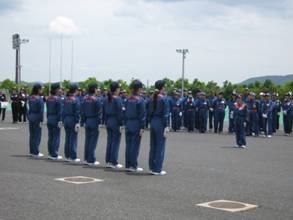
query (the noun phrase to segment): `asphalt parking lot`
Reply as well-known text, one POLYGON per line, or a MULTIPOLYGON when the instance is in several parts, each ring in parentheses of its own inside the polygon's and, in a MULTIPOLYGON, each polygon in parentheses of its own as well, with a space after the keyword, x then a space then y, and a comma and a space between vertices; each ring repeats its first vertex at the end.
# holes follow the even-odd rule
MULTIPOLYGON (((259 138, 248 138, 248 150, 233 149, 234 136, 209 134, 170 133, 167 142, 165 169, 169 174, 163 177, 151 176, 146 173, 136 175, 123 172, 114 172, 101 168, 89 168, 82 165, 72 165, 62 162, 51 162, 47 160, 41 160, 31 159, 26 156, 28 152, 28 129, 26 124, 14 125, 7 123, 0 123, 0 220, 36 220, 67 219, 71 220, 80 219, 84 220, 93 219, 155 219, 162 220, 167 219, 190 220, 234 220, 238 219, 253 220, 293 220, 293 137, 276 136, 271 139, 259 138), (196 206, 196 204, 215 200, 229 200, 243 202, 257 205, 259 208, 234 213, 196 206), (57 181, 54 178, 68 177, 72 176, 84 176, 102 179, 103 182, 76 185, 57 181)), ((140 165, 147 170, 147 164, 149 144, 149 133, 145 132, 142 141, 142 148, 140 156, 140 165)), ((104 164, 106 133, 102 127, 96 154, 99 161, 104 164)), ((78 154, 81 160, 83 156, 84 130, 82 130, 79 136, 78 154)), ((43 126, 43 138, 40 150, 46 154, 47 128, 43 126)), ((120 162, 124 165, 124 136, 121 141, 120 162)), ((63 141, 60 149, 63 153, 63 141)))

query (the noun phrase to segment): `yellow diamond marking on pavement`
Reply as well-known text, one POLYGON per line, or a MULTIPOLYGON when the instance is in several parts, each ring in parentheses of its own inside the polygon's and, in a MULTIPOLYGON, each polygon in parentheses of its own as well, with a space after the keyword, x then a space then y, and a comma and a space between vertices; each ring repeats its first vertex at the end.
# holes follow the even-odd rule
POLYGON ((196 204, 196 206, 220 210, 231 212, 233 213, 234 212, 247 211, 245 210, 253 209, 258 207, 257 205, 249 204, 235 201, 223 200, 215 200, 217 201, 213 201, 204 203, 196 204))
POLYGON ((71 177, 67 177, 59 178, 55 178, 56 181, 59 181, 68 183, 77 184, 77 185, 82 184, 93 183, 97 182, 101 182, 105 181, 102 179, 98 179, 90 177, 80 176, 75 176, 71 177))

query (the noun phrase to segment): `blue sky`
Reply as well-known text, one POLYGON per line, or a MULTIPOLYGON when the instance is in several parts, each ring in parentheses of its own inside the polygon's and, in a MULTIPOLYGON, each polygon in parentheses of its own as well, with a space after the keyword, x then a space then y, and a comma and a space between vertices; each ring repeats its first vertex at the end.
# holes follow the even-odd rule
POLYGON ((93 75, 100 80, 121 78, 128 81, 133 77, 152 82, 159 78, 168 77, 174 79, 180 78, 181 64, 181 56, 175 52, 176 48, 188 48, 190 52, 187 56, 186 63, 186 76, 191 80, 195 78, 205 81, 213 80, 222 83, 225 79, 235 82, 239 82, 249 77, 257 75, 293 73, 292 59, 293 55, 293 0, 287 0, 274 1, 270 0, 208 0, 204 1, 196 0, 61 0, 0 0, 0 59, 0 80, 8 78, 14 79, 14 52, 11 46, 11 34, 18 32, 24 38, 30 38, 30 43, 22 46, 22 80, 34 81, 39 80, 48 81, 48 69, 49 39, 52 38, 52 65, 53 81, 59 80, 60 32, 64 33, 63 50, 63 79, 69 79, 71 66, 71 45, 74 40, 74 81, 83 80, 93 75))

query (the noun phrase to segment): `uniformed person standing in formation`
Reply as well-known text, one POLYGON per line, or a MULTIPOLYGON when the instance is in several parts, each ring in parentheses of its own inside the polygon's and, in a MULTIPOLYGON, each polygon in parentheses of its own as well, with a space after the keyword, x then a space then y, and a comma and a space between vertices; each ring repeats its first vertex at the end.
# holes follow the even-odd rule
POLYGON ((284 100, 282 104, 283 114, 283 123, 285 135, 288 136, 292 133, 293 111, 293 101, 291 100, 292 94, 291 92, 290 92, 286 94, 284 100))
POLYGON ((96 159, 95 152, 98 140, 99 132, 99 127, 101 123, 102 119, 102 103, 100 99, 96 96, 97 88, 97 83, 93 83, 88 86, 88 93, 83 99, 81 106, 81 126, 85 126, 85 138, 84 157, 85 165, 96 166, 100 164, 96 159))
POLYGON ((158 80, 160 81, 156 81, 155 86, 156 91, 154 93, 152 101, 151 99, 150 110, 151 123, 150 134, 150 144, 149 163, 149 167, 153 175, 166 175, 166 171, 162 170, 165 152, 166 137, 170 127, 167 127, 168 119, 170 110, 169 109, 168 99, 164 94, 164 88, 165 84, 163 80, 158 80))
POLYGON ((230 134, 234 133, 235 128, 234 119, 234 112, 235 104, 237 96, 237 95, 234 91, 231 96, 231 99, 228 101, 227 102, 229 118, 229 124, 228 131, 230 134))
POLYGON ((273 105, 270 99, 270 94, 268 93, 266 93, 264 97, 264 101, 262 103, 261 109, 263 121, 263 126, 262 126, 264 130, 264 136, 270 138, 272 134, 272 130, 273 124, 272 125, 273 120, 272 115, 273 109, 273 105))
POLYGON ((7 101, 5 93, 0 92, 0 116, 2 116, 1 119, 2 123, 5 119, 5 117, 7 105, 7 101))
POLYGON ((19 111, 20 107, 19 104, 20 103, 16 88, 15 87, 12 91, 11 97, 10 98, 12 102, 11 105, 12 111, 12 115, 13 123, 17 123, 19 118, 19 111))
POLYGON ((80 162, 80 160, 77 156, 77 148, 78 134, 80 126, 79 121, 80 123, 80 104, 79 100, 76 96, 76 92, 79 86, 75 83, 71 83, 70 86, 69 90, 65 99, 64 100, 62 115, 62 120, 65 130, 65 144, 64 148, 65 156, 65 160, 71 162, 80 162))
POLYGON ((194 131, 195 123, 195 107, 196 109, 194 98, 193 99, 192 95, 189 95, 185 103, 184 108, 184 112, 186 123, 186 125, 185 125, 188 131, 189 132, 190 132, 194 131))
POLYGON ((47 116, 48 138, 48 153, 49 157, 48 158, 52 160, 61 160, 62 158, 63 157, 58 154, 60 143, 60 129, 62 125, 62 117, 61 119, 62 111, 62 102, 60 96, 60 85, 59 83, 55 83, 51 85, 51 95, 47 98, 46 102, 47 112, 47 116))
POLYGON ((180 98, 180 94, 179 92, 175 90, 173 93, 173 96, 171 100, 171 118, 172 130, 176 132, 178 130, 180 130, 182 118, 183 107, 182 103, 182 99, 180 98))
POLYGON ((209 107, 208 105, 208 101, 204 92, 199 92, 199 98, 197 102, 197 103, 199 122, 198 128, 200 133, 205 133, 207 130, 207 125, 208 111, 209 107))
POLYGON ((245 122, 247 114, 247 107, 245 103, 242 101, 243 97, 240 95, 238 95, 236 100, 235 107, 233 112, 234 116, 235 129, 236 139, 236 143, 235 147, 242 148, 246 148, 246 141, 245 126, 245 122))
POLYGON ((248 120, 248 122, 246 131, 248 136, 258 136, 259 134, 259 117, 260 105, 258 101, 256 100, 255 99, 255 93, 253 93, 251 92, 248 97, 247 105, 247 109, 248 115, 247 114, 248 120))
POLYGON ((122 100, 119 95, 120 93, 120 86, 118 82, 112 82, 110 85, 110 89, 107 94, 107 97, 104 103, 105 107, 105 120, 107 131, 107 139, 106 160, 106 164, 107 168, 120 169, 124 166, 118 163, 118 157, 120 144, 122 125, 123 127, 123 109, 122 100))
POLYGON ((138 80, 134 80, 130 86, 131 92, 130 97, 126 99, 125 106, 125 138, 126 142, 125 163, 125 167, 127 171, 134 172, 140 172, 144 170, 138 166, 138 157, 140 148, 141 138, 144 131, 145 126, 146 112, 145 101, 140 95, 143 84, 138 80))
POLYGON ((39 148, 41 140, 41 133, 42 131, 41 124, 43 121, 44 107, 44 103, 42 97, 40 96, 42 93, 42 85, 41 83, 37 83, 33 85, 32 92, 31 96, 29 98, 28 105, 28 109, 29 131, 29 147, 30 155, 34 157, 41 157, 45 156, 43 154, 39 152, 39 148))
POLYGON ((214 132, 217 133, 222 133, 223 129, 224 120, 225 116, 226 102, 224 98, 223 99, 223 94, 221 91, 218 95, 218 97, 213 101, 214 117, 214 132))

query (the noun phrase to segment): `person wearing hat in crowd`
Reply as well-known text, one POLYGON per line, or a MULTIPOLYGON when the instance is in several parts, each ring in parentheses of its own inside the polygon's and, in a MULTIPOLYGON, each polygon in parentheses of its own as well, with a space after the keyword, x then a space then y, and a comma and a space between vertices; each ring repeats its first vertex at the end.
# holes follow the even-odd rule
POLYGON ((112 82, 110 85, 110 89, 107 94, 107 97, 104 104, 105 112, 105 120, 107 131, 107 138, 106 161, 106 168, 120 169, 124 167, 118 163, 118 157, 120 145, 121 133, 122 128, 123 124, 123 107, 121 97, 119 96, 120 92, 120 86, 118 82, 112 82))
POLYGON ((272 116, 273 121, 272 124, 273 124, 272 128, 272 132, 275 133, 276 133, 276 132, 279 128, 279 123, 281 108, 281 103, 279 99, 278 98, 278 93, 273 93, 272 96, 272 103, 273 107, 272 116))
POLYGON ((121 101, 122 99, 122 103, 123 115, 125 112, 125 104, 127 100, 127 92, 124 88, 120 93, 121 101))
POLYGON ((85 94, 83 91, 83 89, 79 87, 77 90, 76 95, 77 100, 78 98, 79 103, 82 103, 83 99, 83 98, 85 94))
POLYGON ((150 106, 150 115, 151 119, 150 126, 150 142, 149 163, 149 167, 151 174, 156 175, 166 175, 166 171, 162 170, 165 152, 165 149, 167 134, 169 131, 168 122, 169 112, 170 114, 169 106, 167 98, 164 94, 165 81, 161 80, 155 81, 155 91, 152 98, 150 106))
POLYGON ((245 126, 245 122, 247 115, 247 107, 243 100, 242 96, 240 95, 238 95, 236 101, 234 111, 233 111, 235 123, 236 144, 235 147, 242 148, 246 148, 246 143, 245 126))
POLYGON ((259 108, 260 106, 259 113, 259 130, 260 132, 264 132, 263 123, 263 118, 261 109, 263 105, 265 98, 265 94, 264 92, 260 92, 259 97, 259 108))
POLYGON ((223 127, 225 115, 226 102, 224 98, 223 97, 223 92, 219 92, 218 97, 214 100, 213 104, 214 114, 214 132, 217 133, 222 133, 223 129, 223 127))
POLYGON ((184 107, 184 111, 186 119, 186 127, 189 133, 194 131, 195 123, 195 112, 196 104, 194 99, 192 95, 190 95, 192 94, 188 95, 187 101, 185 103, 184 107))
POLYGON ((125 138, 126 142, 125 163, 125 167, 127 171, 134 172, 140 172, 144 170, 138 166, 138 157, 140 148, 141 138, 144 131, 145 125, 146 114, 145 101, 140 95, 142 88, 142 83, 138 80, 134 80, 130 86, 131 92, 131 96, 127 98, 127 100, 125 103, 125 138))
POLYGON ((46 104, 47 112, 47 117, 48 139, 48 158, 52 160, 61 160, 62 158, 63 157, 58 154, 59 150, 60 142, 60 129, 62 125, 61 115, 62 113, 62 103, 61 99, 59 95, 60 87, 60 83, 53 83, 51 86, 51 92, 50 90, 51 95, 47 98, 46 104))
POLYGON ((213 95, 209 95, 208 99, 209 111, 209 130, 212 130, 213 129, 214 117, 213 100, 214 102, 215 96, 213 95))
POLYGON ((97 166, 100 164, 96 159, 95 152, 98 141, 99 133, 99 125, 101 124, 102 116, 102 103, 100 99, 96 95, 97 89, 97 85, 96 83, 92 83, 88 85, 88 90, 87 95, 84 96, 81 105, 81 121, 80 123, 82 127, 85 126, 85 136, 84 157, 84 161, 86 165, 93 166, 97 166))
POLYGON ((26 92, 24 88, 21 88, 21 89, 18 95, 19 103, 19 107, 18 122, 24 122, 25 124, 26 120, 27 112, 26 113, 27 107, 28 94, 26 92))
MULTIPOLYGON (((188 99, 189 94, 188 96, 188 92, 185 88, 183 91, 183 97, 181 97, 182 99, 182 103, 184 107, 188 99)), ((187 116, 185 111, 184 110, 183 119, 183 125, 186 129, 187 127, 188 121, 187 116)), ((180 90, 180 94, 182 91, 183 90, 180 90)))
POLYGON ((244 93, 243 92, 243 97, 242 98, 243 102, 247 103, 249 98, 250 92, 249 88, 247 87, 246 86, 244 93))
POLYGON ((283 120, 284 132, 286 136, 289 136, 292 132, 293 113, 293 103, 291 99, 292 99, 292 93, 290 92, 288 92, 285 96, 284 100, 282 104, 283 116, 283 120))
POLYGON ((197 105, 199 117, 199 132, 201 133, 205 133, 207 130, 207 125, 208 111, 209 107, 208 105, 208 101, 204 92, 200 92, 199 94, 199 98, 197 102, 197 105))
POLYGON ((69 90, 63 103, 62 114, 62 122, 64 126, 65 132, 65 144, 64 149, 65 161, 70 162, 76 163, 80 162, 80 160, 77 156, 77 148, 78 134, 80 126, 79 121, 80 123, 80 104, 79 100, 76 96, 76 93, 78 89, 78 84, 76 83, 71 83, 69 87, 69 90))
POLYGON ((273 119, 272 117, 273 105, 270 99, 270 95, 269 93, 265 93, 264 100, 262 104, 261 109, 263 121, 264 136, 270 138, 272 134, 273 119))
POLYGON ((173 96, 171 100, 172 101, 171 110, 171 118, 172 130, 176 132, 178 130, 180 130, 182 118, 182 113, 183 109, 182 100, 180 97, 180 93, 175 90, 173 93, 173 96))
POLYGON ((6 107, 7 109, 8 104, 5 93, 2 93, 0 90, 0 117, 2 113, 2 116, 1 121, 4 121, 5 119, 6 107))
POLYGON ((11 101, 12 101, 11 103, 12 115, 13 123, 17 123, 19 118, 19 116, 20 102, 19 97, 17 93, 17 89, 15 88, 13 88, 12 93, 10 97, 11 101))
POLYGON ((142 94, 142 98, 144 99, 145 103, 146 119, 145 117, 145 128, 148 128, 149 118, 148 109, 149 111, 150 98, 149 94, 145 91, 143 91, 142 94))
POLYGON ((42 94, 42 84, 40 83, 36 83, 33 85, 31 97, 29 97, 28 105, 28 109, 29 131, 29 147, 30 155, 34 157, 41 157, 45 156, 43 154, 39 152, 39 148, 41 140, 41 131, 42 133, 41 123, 43 122, 44 106, 44 102, 40 95, 42 94))
POLYGON ((235 129, 235 126, 234 121, 235 123, 234 116, 234 112, 235 104, 237 96, 236 92, 234 91, 233 90, 230 100, 227 101, 227 104, 229 112, 228 111, 229 115, 229 122, 228 131, 230 134, 234 133, 235 129))
POLYGON ((259 103, 255 98, 255 93, 251 92, 248 97, 247 108, 247 112, 248 112, 247 116, 248 120, 247 128, 246 130, 247 136, 258 136, 259 134, 259 117, 260 107, 259 103))

